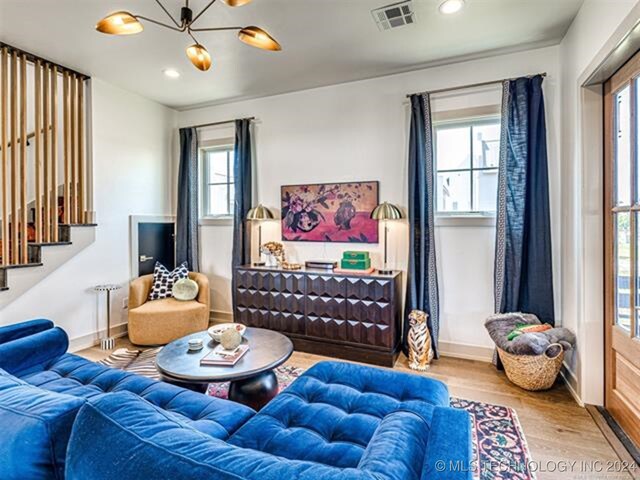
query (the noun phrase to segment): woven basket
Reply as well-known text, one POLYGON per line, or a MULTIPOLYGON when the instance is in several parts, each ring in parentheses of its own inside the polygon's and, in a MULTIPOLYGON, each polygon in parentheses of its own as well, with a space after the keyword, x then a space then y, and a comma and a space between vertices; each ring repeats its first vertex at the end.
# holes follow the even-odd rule
POLYGON ((564 350, 560 344, 556 343, 549 345, 544 353, 540 355, 515 355, 507 352, 497 347, 500 358, 504 366, 505 372, 509 380, 516 385, 528 391, 536 391, 549 389, 554 383, 561 368, 564 357, 564 350), (552 346, 559 346, 559 353, 554 357, 550 357, 547 353, 552 346))

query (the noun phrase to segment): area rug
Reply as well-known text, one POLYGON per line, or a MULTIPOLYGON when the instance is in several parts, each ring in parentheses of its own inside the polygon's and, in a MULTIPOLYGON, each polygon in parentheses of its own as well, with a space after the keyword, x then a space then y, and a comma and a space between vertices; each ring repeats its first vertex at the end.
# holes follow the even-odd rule
MULTIPOLYGON (((474 478, 480 480, 535 480, 535 474, 528 468, 533 463, 522 428, 514 409, 508 407, 451 397, 451 407, 467 411, 471 415, 474 457, 472 465, 468 466, 457 465, 452 468, 472 468, 474 478)), ((155 365, 155 358, 160 348, 141 351, 137 350, 119 349, 115 351, 107 358, 97 363, 156 379, 160 378, 155 365)), ((304 369, 288 365, 283 365, 275 369, 280 391, 285 389, 304 372, 304 369)), ((216 397, 226 399, 228 395, 228 382, 209 385, 207 394, 216 397)))

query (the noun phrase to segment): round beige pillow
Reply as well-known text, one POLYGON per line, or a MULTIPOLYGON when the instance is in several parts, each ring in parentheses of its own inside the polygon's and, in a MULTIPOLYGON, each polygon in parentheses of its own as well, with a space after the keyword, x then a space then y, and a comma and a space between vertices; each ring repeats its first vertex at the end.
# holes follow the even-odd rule
POLYGON ((183 278, 174 283, 172 289, 172 293, 173 297, 177 300, 184 301, 189 301, 194 299, 198 296, 199 288, 198 283, 189 278, 183 278))

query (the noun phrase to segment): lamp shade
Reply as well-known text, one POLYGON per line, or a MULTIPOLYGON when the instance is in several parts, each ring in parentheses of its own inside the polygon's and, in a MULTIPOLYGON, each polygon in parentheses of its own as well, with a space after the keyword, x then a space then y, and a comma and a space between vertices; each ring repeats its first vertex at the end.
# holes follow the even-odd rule
POLYGON ((382 202, 384 203, 378 205, 371 213, 370 217, 375 220, 397 220, 403 218, 402 213, 398 207, 394 205, 387 202, 382 202))
POLYGON ((255 207, 250 209, 247 214, 246 219, 254 221, 269 220, 274 219, 273 213, 267 208, 261 204, 259 204, 255 207))
POLYGON ((192 63, 195 67, 202 71, 207 71, 211 66, 212 62, 211 57, 209 53, 205 47, 201 45, 196 43, 188 47, 186 50, 187 55, 192 63))
POLYGON ((99 21, 96 25, 96 30, 102 33, 116 35, 127 35, 139 33, 143 31, 143 26, 134 15, 126 11, 119 11, 111 14, 99 21))
POLYGON ((277 51, 281 50, 280 44, 264 30, 255 26, 248 26, 240 30, 237 37, 243 42, 251 46, 265 50, 277 51))

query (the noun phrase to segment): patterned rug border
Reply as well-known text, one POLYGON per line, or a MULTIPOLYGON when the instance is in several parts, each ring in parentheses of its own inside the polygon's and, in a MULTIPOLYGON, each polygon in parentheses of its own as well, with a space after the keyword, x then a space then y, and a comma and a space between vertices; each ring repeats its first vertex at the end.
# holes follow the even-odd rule
MULTIPOLYGON (((532 459, 531 452, 516 410, 507 406, 460 398, 452 396, 449 404, 454 408, 458 408, 466 411, 471 415, 473 448, 474 449, 473 476, 475 480, 537 480, 534 472, 529 469, 532 459), (512 459, 510 464, 515 468, 509 471, 504 470, 504 462, 494 460, 489 453, 484 451, 481 456, 480 421, 476 412, 491 412, 497 409, 506 412, 508 423, 513 429, 517 438, 517 444, 522 451, 522 459, 512 459)), ((161 379, 155 365, 155 357, 162 347, 143 350, 132 350, 125 348, 117 349, 108 357, 96 363, 156 379, 161 379)), ((275 369, 280 383, 280 391, 284 390, 288 385, 304 372, 304 368, 285 364, 275 369)), ((226 398, 228 382, 216 384, 210 384, 206 394, 220 398, 226 398)), ((489 449, 493 452, 498 449, 500 440, 494 440, 489 449)))

